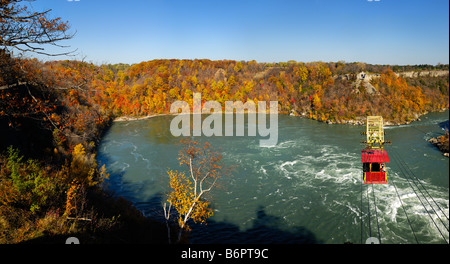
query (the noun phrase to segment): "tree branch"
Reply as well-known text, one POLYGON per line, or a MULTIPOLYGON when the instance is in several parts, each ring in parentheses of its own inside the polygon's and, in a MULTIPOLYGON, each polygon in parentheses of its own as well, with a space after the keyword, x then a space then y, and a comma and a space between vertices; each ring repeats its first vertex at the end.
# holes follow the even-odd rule
POLYGON ((190 162, 189 164, 191 176, 194 182, 194 196, 196 196, 197 190, 197 181, 196 177, 194 177, 192 165, 192 160, 193 159, 189 158, 189 162, 190 162))
MULTIPOLYGON (((59 130, 59 129, 56 125, 51 119, 45 111, 41 111, 47 118, 49 121, 58 132, 59 130)), ((30 90, 28 86, 26 85, 27 90, 29 94, 36 103, 38 103, 38 100, 32 95, 30 90)))
POLYGON ((67 48, 68 46, 58 44, 57 42, 73 38, 76 32, 72 34, 67 31, 70 29, 68 22, 61 21, 61 18, 49 18, 48 14, 53 10, 49 9, 42 12, 31 12, 25 7, 18 4, 21 0, 10 0, 0 5, 0 46, 13 48, 23 52, 31 52, 48 56, 67 56, 76 52, 76 50, 66 52, 56 53, 44 52, 45 48, 40 46, 46 44, 62 48, 67 48))

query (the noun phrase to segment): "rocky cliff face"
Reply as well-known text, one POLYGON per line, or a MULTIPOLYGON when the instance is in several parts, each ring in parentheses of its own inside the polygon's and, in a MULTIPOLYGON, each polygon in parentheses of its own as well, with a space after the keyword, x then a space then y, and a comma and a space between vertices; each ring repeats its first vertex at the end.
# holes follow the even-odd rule
MULTIPOLYGON (((381 74, 376 73, 372 74, 364 72, 361 72, 357 74, 347 74, 334 76, 335 79, 354 80, 353 85, 355 89, 355 93, 359 92, 358 88, 362 86, 366 91, 370 95, 375 95, 379 93, 377 91, 374 86, 369 82, 375 78, 380 78, 381 74)), ((398 76, 406 78, 431 77, 437 77, 449 75, 449 70, 435 70, 433 71, 414 71, 394 73, 398 76)))
MULTIPOLYGON (((407 78, 428 77, 437 77, 449 75, 449 71, 447 70, 435 70, 431 71, 420 71, 398 72, 394 73, 398 76, 407 78)), ((369 82, 374 78, 380 78, 381 74, 375 73, 374 74, 363 72, 359 72, 361 73, 356 74, 356 80, 362 80, 368 82, 369 82)), ((346 74, 342 75, 337 75, 333 77, 336 79, 341 79, 350 80, 355 78, 355 74, 346 74)))
POLYGON ((436 77, 445 76, 449 74, 449 71, 447 70, 436 70, 434 71, 416 71, 404 72, 396 73, 397 75, 398 76, 410 78, 424 77, 427 76, 432 77, 436 77))

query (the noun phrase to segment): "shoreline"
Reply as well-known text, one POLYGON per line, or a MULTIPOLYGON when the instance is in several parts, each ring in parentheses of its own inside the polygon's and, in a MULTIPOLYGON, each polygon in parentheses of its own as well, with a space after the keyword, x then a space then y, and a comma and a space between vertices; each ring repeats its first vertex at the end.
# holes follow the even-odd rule
POLYGON ((154 114, 145 116, 141 117, 137 117, 123 116, 118 117, 113 120, 113 122, 117 122, 134 121, 143 120, 148 119, 159 116, 164 116, 173 115, 175 114, 154 114))

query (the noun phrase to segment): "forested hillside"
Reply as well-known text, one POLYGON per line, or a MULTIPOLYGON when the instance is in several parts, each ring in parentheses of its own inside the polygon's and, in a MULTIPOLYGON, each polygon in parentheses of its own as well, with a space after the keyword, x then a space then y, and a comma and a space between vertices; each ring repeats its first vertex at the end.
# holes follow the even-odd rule
MULTIPOLYGON (((176 100, 184 100, 192 104, 192 93, 199 91, 202 95, 202 101, 215 100, 222 103, 229 100, 236 101, 278 101, 280 113, 296 113, 313 119, 340 123, 371 115, 382 115, 385 119, 394 123, 403 123, 412 121, 427 111, 434 111, 448 108, 448 65, 433 67, 415 66, 403 67, 383 65, 370 65, 362 63, 325 63, 321 62, 303 63, 294 62, 282 63, 258 63, 254 61, 247 62, 198 60, 155 60, 127 66, 122 64, 102 66, 98 68, 98 73, 91 83, 91 87, 96 90, 95 101, 104 108, 112 109, 115 115, 141 116, 156 113, 167 113, 172 102, 176 100), (447 70, 447 75, 435 77, 428 76, 409 78, 402 78, 393 72, 392 68, 403 70, 439 69, 447 70), (364 71, 379 76, 368 82, 356 83, 357 74, 364 71), (376 93, 366 93, 365 85, 371 85, 376 89, 376 93), (344 73, 348 78, 340 78, 344 73)), ((54 65, 62 67, 62 62, 54 65)))

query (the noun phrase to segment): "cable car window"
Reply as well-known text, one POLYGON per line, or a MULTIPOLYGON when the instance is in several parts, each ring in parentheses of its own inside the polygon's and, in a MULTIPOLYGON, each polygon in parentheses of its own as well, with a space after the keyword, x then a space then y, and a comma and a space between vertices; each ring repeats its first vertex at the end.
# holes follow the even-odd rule
POLYGON ((363 172, 370 172, 370 163, 363 163, 363 172))
POLYGON ((372 163, 372 170, 370 171, 375 172, 380 172, 380 164, 378 163, 372 163))

